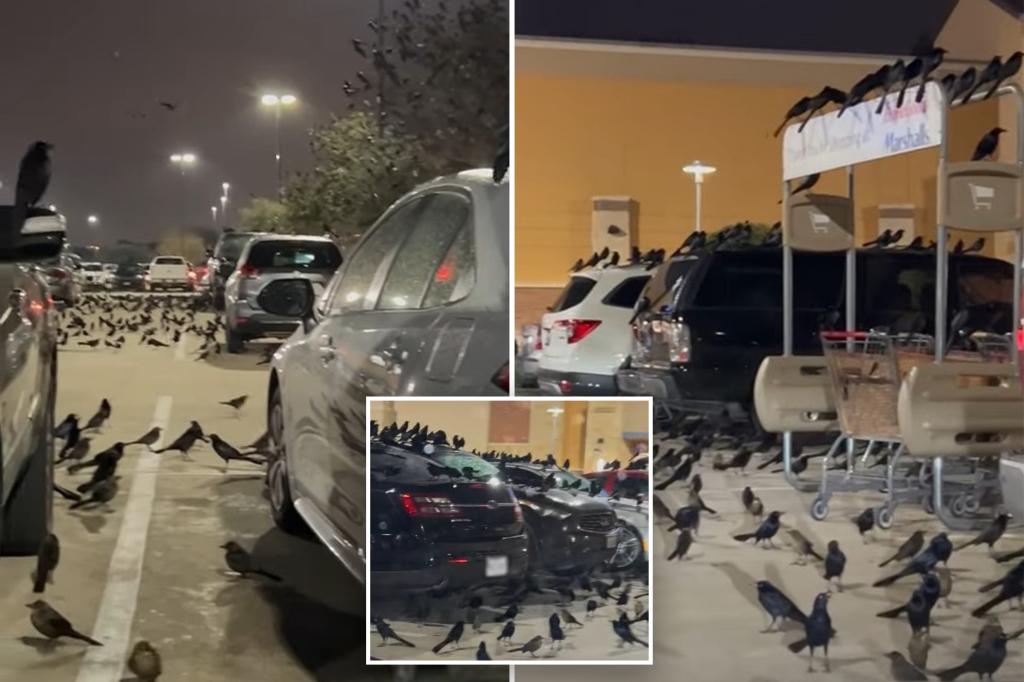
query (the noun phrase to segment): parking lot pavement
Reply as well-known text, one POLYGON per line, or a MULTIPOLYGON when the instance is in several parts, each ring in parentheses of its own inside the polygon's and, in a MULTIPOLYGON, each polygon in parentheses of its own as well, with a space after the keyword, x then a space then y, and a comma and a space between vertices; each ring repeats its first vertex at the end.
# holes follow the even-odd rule
MULTIPOLYGON (((920 581, 909 577, 887 588, 873 588, 871 584, 888 573, 878 567, 914 530, 923 529, 929 537, 943 530, 941 524, 915 507, 900 507, 891 531, 876 530, 865 545, 851 519, 881 500, 881 494, 838 494, 830 500, 830 516, 823 522, 813 522, 808 511, 813 495, 796 493, 776 474, 757 472, 746 476, 712 471, 707 452, 697 469, 705 484, 700 496, 718 515, 702 515, 699 533, 686 559, 669 563, 666 558, 676 540, 664 520, 656 523, 654 539, 655 666, 631 669, 626 673, 633 681, 784 682, 807 677, 807 651, 794 655, 784 645, 802 638, 802 627, 786 624, 779 633, 761 633, 769 621, 757 600, 755 581, 769 580, 808 612, 816 594, 826 590, 820 563, 794 564, 796 553, 785 543, 785 527, 801 529, 821 554, 830 540, 837 540, 848 558, 843 593, 834 592, 828 608, 837 634, 829 649, 833 672, 808 676, 839 682, 875 682, 892 679, 886 653, 895 650, 905 653, 911 629, 905 618, 883 620, 874 614, 905 602, 920 581), (762 498, 766 510, 784 510, 776 550, 738 543, 731 535, 752 530, 756 523, 743 510, 739 493, 748 485, 762 498)), ((954 582, 949 607, 941 603, 934 608, 928 670, 935 671, 958 665, 966 659, 984 621, 968 615, 989 596, 978 594, 978 586, 1002 576, 1013 564, 996 564, 982 545, 955 552, 949 562, 954 582)), ((556 675, 560 682, 621 682, 625 672, 619 667, 519 667, 516 672, 517 682, 546 682, 556 675)), ((1024 681, 1024 639, 1009 642, 1009 654, 995 680, 1005 682, 1024 681)), ((1024 611, 1004 605, 994 610, 1008 634, 1024 627, 1024 611)), ((660 494, 672 512, 687 503, 686 487, 679 482, 660 494)), ((996 547, 1006 551, 1024 546, 1024 533, 1019 526, 1008 531, 996 547)), ((966 533, 949 533, 955 545, 971 536, 966 533)), ((823 667, 818 650, 816 670, 823 667)), ((966 674, 961 680, 977 679, 966 674)))
MULTIPOLYGON (((118 495, 107 510, 69 511, 69 502, 56 498, 53 522, 61 543, 61 562, 44 597, 80 630, 97 638, 105 645, 94 648, 63 640, 49 647, 31 627, 26 606, 33 598, 30 580, 35 558, 2 558, 0 566, 0 682, 115 682, 125 677, 122 665, 128 649, 139 639, 149 640, 163 656, 164 680, 207 682, 231 680, 391 680, 392 669, 364 666, 364 591, 314 539, 285 536, 273 526, 265 500, 261 468, 244 462, 233 464, 227 473, 208 445, 200 443, 186 462, 176 451, 152 456, 141 445, 128 448, 117 470, 122 476, 118 495), (220 545, 231 538, 246 546, 266 569, 281 576, 282 582, 239 578, 227 574, 220 545)), ((191 336, 180 347, 158 348, 139 346, 131 334, 123 350, 65 347, 59 352, 58 420, 71 411, 88 420, 104 396, 112 403, 112 418, 94 437, 93 454, 115 442, 133 440, 155 425, 166 426, 164 444, 179 435, 193 419, 237 446, 250 443, 264 431, 266 367, 257 365, 259 349, 242 356, 213 356, 206 362, 195 362, 188 353, 199 343, 191 336), (251 396, 239 413, 217 402, 244 394, 251 396)), ((87 478, 87 471, 71 476, 61 467, 56 481, 71 488, 87 478)), ((438 679, 440 672, 424 671, 416 679, 438 679)))

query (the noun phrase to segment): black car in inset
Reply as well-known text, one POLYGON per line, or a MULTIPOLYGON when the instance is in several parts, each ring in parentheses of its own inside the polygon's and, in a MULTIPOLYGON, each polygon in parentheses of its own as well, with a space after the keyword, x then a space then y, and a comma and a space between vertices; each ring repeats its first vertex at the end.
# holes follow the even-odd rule
POLYGON ((375 595, 383 595, 382 590, 435 591, 515 580, 524 576, 528 567, 528 540, 521 508, 509 486, 493 475, 497 470, 478 457, 448 450, 445 446, 428 445, 426 454, 375 439, 371 443, 370 466, 370 556, 371 584, 375 595))
MULTIPOLYGON (((615 376, 620 394, 655 396, 658 406, 672 413, 726 414, 740 420, 752 415, 753 383, 763 358, 782 353, 782 254, 779 248, 754 246, 732 250, 701 251, 673 257, 660 266, 641 295, 633 324, 634 350, 615 376)), ((935 304, 935 253, 932 249, 870 248, 857 251, 857 329, 886 329, 893 333, 934 334, 935 304)), ((821 355, 820 330, 845 328, 845 253, 795 252, 794 257, 793 352, 798 355, 821 355)), ((969 330, 1007 333, 1012 329, 1012 264, 984 256, 950 254, 947 320, 958 311, 966 311, 969 330)))

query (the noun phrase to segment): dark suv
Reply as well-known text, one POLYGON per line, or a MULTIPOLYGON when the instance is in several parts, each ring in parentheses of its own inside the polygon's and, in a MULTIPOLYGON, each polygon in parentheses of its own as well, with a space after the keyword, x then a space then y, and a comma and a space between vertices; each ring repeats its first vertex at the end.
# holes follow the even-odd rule
POLYGON ((480 458, 439 446, 430 457, 374 439, 371 443, 370 466, 370 564, 373 590, 392 589, 411 591, 439 590, 522 578, 528 567, 528 547, 522 511, 511 489, 492 476, 496 469, 480 458), (453 478, 437 471, 446 466, 463 474, 453 478))
MULTIPOLYGON (((779 248, 754 247, 678 256, 661 265, 642 294, 633 323, 633 351, 615 377, 623 394, 655 396, 670 413, 697 412, 744 418, 751 414, 753 382, 762 359, 782 353, 782 256, 779 248)), ((864 249, 857 252, 857 329, 887 328, 891 332, 934 333, 935 255, 931 250, 864 249)), ((794 354, 821 355, 820 329, 845 327, 845 257, 843 253, 794 253, 794 354)), ((1008 333, 1012 327, 1012 265, 1002 261, 975 255, 949 256, 948 320, 954 311, 968 311, 968 330, 1008 333)))

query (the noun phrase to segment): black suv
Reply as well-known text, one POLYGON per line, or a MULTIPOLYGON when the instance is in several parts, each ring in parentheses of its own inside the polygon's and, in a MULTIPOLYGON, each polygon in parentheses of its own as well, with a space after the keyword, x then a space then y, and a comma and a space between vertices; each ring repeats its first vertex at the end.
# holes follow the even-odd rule
MULTIPOLYGON (((752 247, 733 250, 706 251, 674 257, 661 265, 641 296, 633 323, 633 351, 615 377, 621 394, 655 396, 670 413, 695 412, 745 418, 750 416, 754 378, 763 358, 782 353, 782 253, 780 248, 752 247)), ((857 327, 864 330, 886 328, 891 332, 934 333, 935 267, 934 250, 864 249, 857 252, 857 327)), ((794 253, 794 354, 821 355, 820 331, 825 328, 845 328, 845 253, 794 253)), ((955 310, 968 312, 967 330, 1006 333, 1012 329, 1012 264, 977 255, 950 255, 947 320, 955 310)))
POLYGON ((496 468, 476 456, 437 446, 429 456, 376 440, 371 442, 370 467, 370 564, 373 590, 436 591, 523 578, 528 566, 528 546, 522 511, 511 489, 495 477, 496 468), (453 469, 450 476, 443 472, 447 466, 453 469))

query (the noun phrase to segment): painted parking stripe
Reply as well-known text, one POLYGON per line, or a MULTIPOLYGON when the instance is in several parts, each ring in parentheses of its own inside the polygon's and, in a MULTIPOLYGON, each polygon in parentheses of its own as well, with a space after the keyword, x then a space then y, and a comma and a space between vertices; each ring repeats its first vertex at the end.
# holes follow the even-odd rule
POLYGON ((174 359, 179 361, 185 359, 186 345, 186 336, 183 334, 176 345, 174 359))
MULTIPOLYGON (((75 682, 119 682, 127 655, 140 584, 146 543, 155 495, 161 456, 147 450, 139 455, 124 510, 117 542, 109 565, 106 585, 91 635, 103 643, 104 647, 90 647, 84 656, 75 682)), ((163 431, 167 428, 173 403, 171 396, 162 396, 157 400, 151 426, 159 426, 163 431)), ((162 443, 162 437, 153 447, 158 448, 162 443)))

